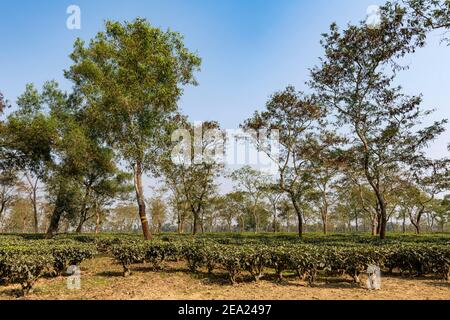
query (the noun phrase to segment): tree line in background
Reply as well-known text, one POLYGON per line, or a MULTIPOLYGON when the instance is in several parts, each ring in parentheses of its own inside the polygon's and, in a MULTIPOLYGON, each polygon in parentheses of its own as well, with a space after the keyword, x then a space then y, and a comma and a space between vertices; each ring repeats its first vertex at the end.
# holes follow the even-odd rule
MULTIPOLYGON (((400 60, 426 45, 427 34, 436 29, 447 30, 450 26, 450 1, 422 0, 406 0, 401 3, 388 3, 380 9, 381 19, 376 29, 364 22, 341 29, 334 23, 321 40, 324 52, 319 64, 311 69, 307 85, 312 93, 307 95, 290 86, 272 95, 264 108, 242 123, 243 131, 278 129, 280 153, 274 161, 279 167, 275 178, 248 166, 231 172, 222 163, 211 161, 193 161, 188 165, 174 163, 171 158, 173 147, 171 136, 175 129, 184 128, 193 137, 197 128, 179 110, 177 104, 185 86, 197 84, 194 75, 200 68, 201 59, 185 47, 181 34, 152 27, 144 18, 125 23, 111 22, 86 45, 82 40, 76 40, 71 58, 73 62, 64 75, 74 84, 71 92, 63 92, 55 81, 47 82, 40 91, 30 84, 18 99, 13 112, 8 112, 10 103, 0 93, 0 169, 0 226, 2 232, 45 232, 49 238, 58 232, 142 230, 145 238, 150 240, 152 232, 175 231, 180 233, 266 231, 297 231, 300 237, 306 231, 370 232, 384 239, 387 231, 448 231, 450 220, 449 159, 430 159, 426 153, 427 147, 444 131, 447 120, 437 121, 428 126, 423 125, 431 111, 423 109, 421 96, 407 96, 396 82, 398 74, 406 68, 400 60), (159 180, 159 189, 155 189, 152 198, 145 199, 142 179, 147 175, 159 180), (224 177, 233 181, 234 191, 220 195, 218 179, 224 177)), ((218 141, 206 136, 190 148, 203 151, 218 141)), ((254 146, 271 157, 272 153, 260 140, 252 139, 254 146)), ((203 132, 208 129, 221 130, 216 121, 202 123, 203 132)))

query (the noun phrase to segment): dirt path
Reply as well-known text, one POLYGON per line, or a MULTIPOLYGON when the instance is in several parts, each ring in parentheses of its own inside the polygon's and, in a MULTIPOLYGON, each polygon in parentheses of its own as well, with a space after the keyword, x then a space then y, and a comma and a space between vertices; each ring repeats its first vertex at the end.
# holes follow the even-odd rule
MULTIPOLYGON (((27 299, 88 299, 92 300, 111 299, 131 300, 135 299, 154 300, 166 299, 171 300, 186 299, 215 300, 239 299, 256 300, 260 299, 275 300, 279 299, 292 300, 320 300, 324 299, 341 300, 371 300, 386 299, 390 300, 405 299, 423 300, 432 299, 443 299, 450 300, 450 282, 429 278, 411 279, 399 277, 392 277, 382 276, 382 291, 369 291, 341 279, 333 279, 326 282, 320 279, 314 287, 309 287, 303 282, 294 277, 288 277, 285 282, 280 283, 271 275, 257 283, 252 282, 248 277, 243 276, 238 284, 234 286, 229 285, 225 274, 216 273, 212 276, 202 273, 193 274, 188 272, 182 263, 170 263, 165 271, 154 272, 147 266, 136 266, 132 275, 126 279, 121 276, 121 267, 112 263, 109 258, 98 258, 82 264, 81 290, 67 290, 67 278, 40 279, 36 286, 35 292, 29 295, 27 299)), ((0 287, 0 300, 9 299, 15 299, 14 292, 17 286, 0 287)))

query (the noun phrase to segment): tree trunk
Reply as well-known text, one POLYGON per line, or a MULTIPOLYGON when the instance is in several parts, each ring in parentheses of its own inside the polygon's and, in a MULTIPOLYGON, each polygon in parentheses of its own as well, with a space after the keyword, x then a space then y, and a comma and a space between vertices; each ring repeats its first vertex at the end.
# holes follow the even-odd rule
POLYGON ((378 230, 376 222, 373 220, 372 219, 371 226, 371 234, 372 236, 376 236, 377 234, 377 228, 378 230))
POLYGON ((411 211, 409 214, 411 223, 412 223, 416 231, 416 234, 420 234, 421 233, 420 224, 423 213, 425 209, 423 207, 417 214, 416 218, 414 219, 413 217, 413 213, 411 211))
POLYGON ((301 239, 303 236, 303 219, 301 210, 294 196, 291 196, 291 200, 294 208, 296 212, 298 220, 298 235, 301 239))
POLYGON ((79 223, 77 227, 75 232, 78 234, 82 232, 82 228, 84 223, 85 222, 83 218, 81 218, 79 223))
POLYGON ((195 235, 202 230, 199 222, 199 210, 197 210, 193 209, 193 231, 192 229, 193 235, 195 235))
POLYGON ((34 232, 37 233, 39 232, 38 218, 37 197, 37 191, 39 180, 38 178, 35 178, 33 182, 32 176, 31 176, 27 173, 26 172, 25 176, 28 182, 30 188, 29 191, 29 196, 33 209, 33 222, 34 232))
POLYGON ((138 206, 142 229, 145 240, 151 240, 152 236, 149 227, 148 220, 146 216, 146 210, 145 201, 142 184, 142 176, 143 172, 141 163, 138 163, 133 167, 134 171, 134 184, 138 206))
POLYGON ((204 224, 204 212, 205 211, 201 210, 201 215, 199 215, 200 217, 200 227, 201 233, 205 233, 204 224))
POLYGON ((182 227, 181 220, 181 216, 180 212, 178 212, 177 217, 177 230, 178 234, 182 234, 182 227))
POLYGON ((324 187, 322 193, 322 197, 323 205, 321 209, 322 220, 323 226, 323 231, 324 235, 327 235, 328 229, 327 230, 328 218, 328 202, 327 198, 326 187, 324 187))
POLYGON ((256 202, 253 206, 252 210, 252 214, 254 218, 255 225, 255 229, 254 231, 256 235, 259 231, 259 224, 257 215, 256 211, 257 207, 255 206, 257 206, 256 202))
POLYGON ((34 224, 34 232, 37 233, 39 232, 38 216, 37 199, 36 188, 33 188, 32 195, 33 212, 34 224))
POLYGON ((57 205, 54 210, 50 219, 50 223, 46 234, 46 239, 50 239, 54 237, 54 236, 58 231, 59 224, 61 217, 62 213, 58 207, 57 205))
POLYGON ((327 224, 328 223, 327 220, 328 219, 327 215, 323 215, 322 217, 323 225, 323 234, 326 235, 327 235, 328 231, 327 224))
POLYGON ((382 240, 386 239, 386 235, 387 221, 385 213, 382 217, 381 222, 380 231, 379 235, 381 240, 382 240))
POLYGON ((402 229, 402 233, 404 233, 405 235, 406 231, 406 213, 403 213, 402 229))
POLYGON ((97 209, 96 212, 96 219, 95 230, 95 234, 98 234, 100 230, 100 225, 101 221, 100 214, 100 210, 97 209))

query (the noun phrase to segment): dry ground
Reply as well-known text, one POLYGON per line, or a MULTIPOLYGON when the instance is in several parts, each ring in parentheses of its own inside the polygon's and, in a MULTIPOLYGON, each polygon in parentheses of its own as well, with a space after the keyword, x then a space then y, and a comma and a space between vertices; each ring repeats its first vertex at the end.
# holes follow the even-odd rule
MULTIPOLYGON (((82 273, 80 290, 67 290, 67 279, 63 277, 42 279, 37 282, 34 292, 29 295, 26 299, 49 299, 54 300, 61 299, 78 300, 83 299, 98 300, 109 299, 131 300, 135 299, 160 300, 196 299, 201 300, 229 300, 233 299, 244 300, 275 300, 279 299, 292 300, 308 300, 325 299, 340 300, 417 299, 423 300, 430 299, 441 299, 450 300, 450 282, 443 281, 435 278, 405 278, 398 276, 382 276, 382 291, 369 291, 352 283, 345 279, 330 279, 326 281, 320 278, 314 287, 309 287, 302 281, 294 277, 288 277, 281 283, 277 281, 273 275, 269 275, 258 283, 253 283, 248 276, 242 275, 238 284, 233 286, 229 285, 225 273, 215 272, 214 276, 209 276, 205 273, 201 272, 195 274, 188 272, 184 263, 167 263, 164 271, 154 271, 147 265, 134 266, 132 275, 124 279, 121 274, 122 267, 113 263, 109 257, 100 257, 93 260, 84 262, 81 266, 82 273)), ((11 299, 17 299, 15 296, 18 286, 0 287, 0 300, 11 299)))

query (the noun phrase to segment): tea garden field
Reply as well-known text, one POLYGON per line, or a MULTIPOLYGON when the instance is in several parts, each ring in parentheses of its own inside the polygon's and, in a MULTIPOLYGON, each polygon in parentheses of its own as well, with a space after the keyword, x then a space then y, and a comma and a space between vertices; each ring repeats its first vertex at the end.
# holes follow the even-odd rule
POLYGON ((273 299, 450 299, 450 234, 410 235, 391 235, 385 242, 366 235, 331 235, 307 234, 301 240, 293 234, 205 234, 194 237, 174 234, 156 235, 153 241, 142 241, 140 235, 130 234, 110 234, 90 235, 61 234, 50 240, 45 240, 42 235, 28 234, 0 235, 0 299, 273 299), (377 291, 371 291, 366 288, 367 268, 372 265, 381 267, 382 276, 382 289, 377 291))

